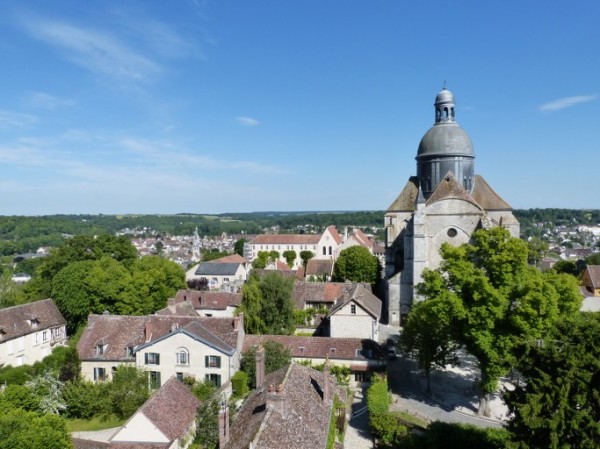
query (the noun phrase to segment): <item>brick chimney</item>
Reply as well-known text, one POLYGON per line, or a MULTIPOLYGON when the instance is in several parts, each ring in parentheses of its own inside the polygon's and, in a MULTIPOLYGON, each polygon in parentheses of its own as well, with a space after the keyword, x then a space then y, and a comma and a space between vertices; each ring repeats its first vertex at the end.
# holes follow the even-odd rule
POLYGON ((286 413, 285 400, 284 389, 283 384, 279 384, 276 388, 274 385, 269 385, 266 397, 266 402, 267 408, 270 408, 276 411, 281 415, 284 420, 287 416, 286 413))
POLYGON ((322 387, 323 397, 323 403, 328 404, 331 400, 331 394, 330 371, 330 366, 329 357, 327 357, 324 365, 323 372, 323 383, 322 387))
POLYGON ((175 314, 176 313, 176 309, 175 298, 168 298, 167 302, 167 306, 171 314, 175 314))
POLYGON ((144 332, 145 338, 145 342, 149 342, 151 340, 152 334, 151 327, 151 323, 148 319, 145 323, 145 328, 144 332))
POLYGON ((229 437, 229 409, 226 402, 222 401, 220 406, 218 418, 219 420, 219 447, 220 449, 224 448, 228 441, 229 437))
POLYGON ((239 316, 235 316, 233 322, 233 330, 237 332, 239 328, 240 319, 239 316))
POLYGON ((256 376, 255 374, 256 380, 256 389, 260 389, 260 388, 264 387, 265 377, 265 351, 261 341, 258 348, 256 352, 256 376))

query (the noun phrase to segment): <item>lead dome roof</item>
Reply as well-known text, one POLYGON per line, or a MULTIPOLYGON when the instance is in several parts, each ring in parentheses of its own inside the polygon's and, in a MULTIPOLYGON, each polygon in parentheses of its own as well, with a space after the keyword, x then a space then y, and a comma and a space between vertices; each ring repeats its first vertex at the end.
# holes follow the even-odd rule
POLYGON ((474 157, 473 145, 471 140, 467 133, 456 123, 454 109, 454 94, 445 88, 437 94, 434 105, 436 113, 436 122, 424 135, 418 147, 417 158, 436 156, 459 156, 474 157))

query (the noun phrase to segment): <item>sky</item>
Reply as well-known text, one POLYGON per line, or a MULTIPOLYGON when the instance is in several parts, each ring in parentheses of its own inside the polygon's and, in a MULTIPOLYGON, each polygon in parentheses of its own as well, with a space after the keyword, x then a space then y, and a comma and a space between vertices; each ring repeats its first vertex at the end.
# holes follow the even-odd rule
POLYGON ((386 210, 416 170, 415 158, 420 139, 434 122, 433 100, 444 84, 456 95, 456 119, 471 137, 476 155, 475 170, 514 208, 599 208, 600 126, 600 1, 524 1, 292 0, 60 0, 2 1, 0 8, 0 215, 168 213, 211 213, 270 211, 386 210))

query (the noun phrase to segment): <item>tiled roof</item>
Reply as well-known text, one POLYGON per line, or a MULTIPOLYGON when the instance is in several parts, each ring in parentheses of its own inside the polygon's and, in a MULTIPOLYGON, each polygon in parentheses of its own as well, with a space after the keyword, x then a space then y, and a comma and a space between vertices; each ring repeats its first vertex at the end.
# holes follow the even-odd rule
MULTIPOLYGON (((296 307, 302 309, 306 303, 319 302, 333 304, 345 294, 351 291, 353 287, 358 284, 348 283, 324 282, 312 282, 296 281, 294 284, 293 297, 296 307)), ((370 289, 370 286, 364 288, 370 289)))
POLYGON ((157 315, 166 315, 185 316, 189 316, 193 317, 198 316, 198 314, 193 306, 191 302, 187 302, 175 303, 175 298, 169 298, 167 307, 154 313, 157 315))
POLYGON ((290 349, 291 356, 295 358, 325 359, 327 357, 333 360, 366 360, 369 354, 371 359, 378 360, 383 360, 384 356, 384 352, 380 345, 373 340, 354 338, 342 338, 272 335, 252 335, 246 334, 244 342, 244 351, 253 347, 257 347, 259 342, 272 341, 279 343, 290 349))
POLYGON ((305 276, 319 276, 321 275, 332 276, 334 263, 333 259, 309 259, 307 263, 305 276))
POLYGON ((589 278, 591 282, 591 286, 595 289, 596 289, 600 288, 600 265, 587 265, 586 271, 588 272, 589 278))
POLYGON ((236 253, 237 254, 230 255, 217 259, 215 259, 208 262, 212 263, 234 263, 239 264, 249 262, 244 258, 236 253))
POLYGON ((96 441, 77 438, 72 438, 75 449, 168 449, 171 443, 120 443, 116 442, 112 443, 101 441, 96 441))
POLYGON ((6 341, 35 332, 59 326, 65 325, 66 321, 54 303, 52 299, 43 300, 16 306, 0 309, 0 330, 2 330, 2 341, 6 341), (30 321, 33 319, 36 323, 34 328, 30 321))
POLYGON ((303 245, 315 245, 319 243, 321 235, 315 234, 266 234, 264 235, 259 235, 249 242, 251 244, 286 245, 298 244, 303 245))
MULTIPOLYGON (((81 360, 133 361, 135 357, 127 357, 127 347, 137 347, 161 338, 170 334, 175 330, 181 329, 193 322, 198 323, 217 338, 232 348, 236 348, 238 332, 234 330, 233 318, 204 318, 200 317, 155 315, 146 316, 89 315, 88 324, 77 345, 77 351, 81 360), (96 347, 100 342, 106 346, 101 356, 97 354, 96 347), (145 338, 146 328, 150 333, 149 338, 145 338)), ((189 332, 195 332, 195 336, 204 335, 197 331, 197 327, 192 327, 189 332)))
POLYGON ((332 409, 332 401, 323 401, 322 396, 325 381, 330 383, 330 391, 334 392, 335 382, 331 376, 326 380, 323 374, 311 368, 292 363, 287 367, 266 376, 266 385, 282 386, 280 393, 268 393, 264 388, 256 390, 243 405, 231 427, 230 438, 225 447, 229 449, 246 449, 252 444, 254 449, 313 449, 325 447, 332 409), (273 406, 268 398, 274 396, 280 400, 280 406, 273 406))
POLYGON ((368 248, 372 248, 373 244, 373 242, 364 234, 362 230, 358 228, 354 228, 353 231, 353 236, 360 242, 362 246, 364 246, 368 248))
POLYGON ((171 440, 183 436, 193 422, 200 403, 187 387, 174 377, 172 377, 151 397, 147 401, 137 412, 143 413, 156 427, 171 440))
POLYGON ((334 225, 332 225, 327 228, 332 235, 336 243, 339 245, 343 243, 343 239, 342 238, 337 230, 334 225))
POLYGON ((217 263, 210 261, 212 262, 206 262, 199 264, 193 275, 200 276, 224 276, 228 275, 232 276, 235 275, 240 266, 240 263, 217 263))
POLYGON ((381 315, 381 306, 382 308, 381 300, 373 294, 361 284, 352 284, 354 288, 341 300, 336 303, 329 313, 329 317, 335 313, 345 305, 351 301, 354 301, 377 319, 379 319, 381 315))
POLYGON ((456 179, 452 173, 448 172, 435 188, 435 189, 427 201, 427 205, 430 205, 438 201, 449 199, 459 199, 468 202, 481 209, 481 207, 456 179))
POLYGON ((473 198, 485 211, 494 211, 498 210, 503 211, 510 211, 512 210, 511 206, 498 195, 480 175, 475 175, 472 193, 473 198))
POLYGON ((415 203, 418 193, 418 177, 410 177, 409 180, 402 191, 390 206, 388 207, 387 212, 410 212, 414 211, 414 207, 415 203))
POLYGON ((175 297, 175 304, 187 303, 191 303, 195 309, 201 309, 224 310, 228 307, 238 307, 241 303, 242 293, 217 292, 190 290, 179 290, 175 297))

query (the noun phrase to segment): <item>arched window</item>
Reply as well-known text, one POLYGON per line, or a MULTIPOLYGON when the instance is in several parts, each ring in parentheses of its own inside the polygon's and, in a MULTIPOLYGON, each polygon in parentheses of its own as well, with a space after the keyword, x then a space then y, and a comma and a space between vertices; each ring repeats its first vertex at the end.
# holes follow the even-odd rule
POLYGON ((179 347, 176 353, 176 364, 179 365, 189 365, 190 361, 189 360, 189 351, 185 348, 181 347, 180 349, 179 347))
POLYGON ((444 110, 444 117, 447 118, 448 118, 449 115, 448 114, 449 112, 447 107, 445 107, 444 110))
POLYGON ((329 255, 332 255, 332 246, 329 246, 329 255))
POLYGON ((322 249, 323 253, 323 255, 326 255, 326 249, 325 245, 322 249))

